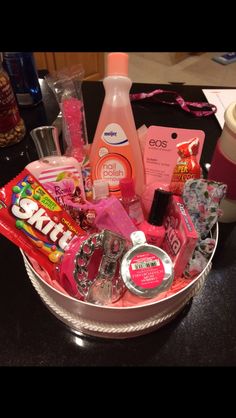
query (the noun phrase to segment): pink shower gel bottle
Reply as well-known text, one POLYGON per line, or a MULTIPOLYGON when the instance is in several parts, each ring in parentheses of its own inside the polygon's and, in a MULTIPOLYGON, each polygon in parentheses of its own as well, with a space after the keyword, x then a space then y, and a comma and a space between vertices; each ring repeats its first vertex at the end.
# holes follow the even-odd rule
POLYGON ((121 197, 119 182, 123 177, 133 178, 135 183, 135 193, 140 196, 143 190, 144 184, 144 171, 141 151, 138 138, 130 101, 129 94, 132 82, 128 77, 128 54, 122 53, 108 53, 107 77, 105 77, 103 82, 105 89, 105 97, 90 153, 90 161, 92 168, 92 179, 103 179, 108 181, 110 194, 121 197))
POLYGON ((53 126, 43 126, 33 129, 30 133, 34 141, 39 158, 39 159, 28 164, 26 167, 39 181, 44 187, 55 199, 58 203, 64 207, 64 199, 69 196, 71 197, 75 195, 81 199, 81 204, 85 200, 85 195, 81 170, 81 165, 74 157, 62 156, 60 151, 57 128, 53 126))

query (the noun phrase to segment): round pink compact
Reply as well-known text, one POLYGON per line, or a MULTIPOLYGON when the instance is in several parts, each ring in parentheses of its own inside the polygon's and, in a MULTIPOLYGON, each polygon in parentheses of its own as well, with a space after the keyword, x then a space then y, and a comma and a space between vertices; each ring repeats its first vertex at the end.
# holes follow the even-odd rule
POLYGON ((173 280, 173 265, 171 260, 167 253, 158 247, 147 244, 145 234, 141 231, 137 231, 131 234, 131 238, 133 246, 124 256, 121 263, 121 276, 127 288, 133 293, 138 296, 146 298, 152 298, 170 287, 173 280))

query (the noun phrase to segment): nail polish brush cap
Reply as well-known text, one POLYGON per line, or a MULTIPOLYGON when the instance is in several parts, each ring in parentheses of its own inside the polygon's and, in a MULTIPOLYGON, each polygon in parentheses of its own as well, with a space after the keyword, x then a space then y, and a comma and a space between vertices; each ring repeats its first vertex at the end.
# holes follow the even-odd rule
POLYGON ((171 197, 172 193, 161 189, 156 189, 154 193, 153 201, 152 204, 148 220, 149 223, 156 226, 161 226, 163 223, 164 216, 166 212, 167 207, 170 200, 170 195, 171 197))

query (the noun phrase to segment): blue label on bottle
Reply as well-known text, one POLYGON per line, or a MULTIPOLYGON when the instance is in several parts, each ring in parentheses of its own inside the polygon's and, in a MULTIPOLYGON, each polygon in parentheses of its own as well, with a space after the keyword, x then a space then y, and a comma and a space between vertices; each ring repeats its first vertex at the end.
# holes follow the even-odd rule
POLYGON ((116 146, 121 146, 128 145, 128 139, 124 131, 119 124, 116 123, 112 123, 107 125, 102 135, 102 138, 105 143, 109 145, 116 146))

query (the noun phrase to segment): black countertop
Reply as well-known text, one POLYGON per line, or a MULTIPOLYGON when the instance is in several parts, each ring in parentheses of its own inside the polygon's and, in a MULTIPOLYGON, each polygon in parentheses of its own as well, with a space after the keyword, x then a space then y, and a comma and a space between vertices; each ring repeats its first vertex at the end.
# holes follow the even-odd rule
MULTIPOLYGON (((0 366, 236 366, 236 257, 236 229, 234 224, 220 224, 219 243, 213 261, 213 267, 205 282, 202 292, 193 298, 178 316, 167 325, 154 332, 139 337, 123 340, 107 340, 85 336, 76 336, 48 311, 32 286, 26 272, 20 252, 6 237, 0 236, 1 289, 0 316, 0 366)), ((149 125, 159 125, 183 128, 202 129, 206 136, 201 161, 202 165, 211 161, 213 151, 221 130, 214 115, 206 118, 197 118, 185 112, 178 107, 155 103, 145 103, 141 101, 132 104, 137 128, 144 124, 149 125)), ((0 186, 4 184, 21 171, 25 165, 38 158, 32 141, 28 133, 21 143, 5 149, 0 149, 0 186)), ((52 123, 58 113, 58 105, 51 93, 42 82, 43 103, 34 108, 20 111, 29 130, 35 127, 52 123)), ((83 82, 83 91, 89 140, 92 141, 104 96, 104 90, 101 82, 83 82)), ((200 86, 139 84, 134 83, 131 92, 151 91, 157 88, 177 90, 186 100, 206 101, 200 86)))

